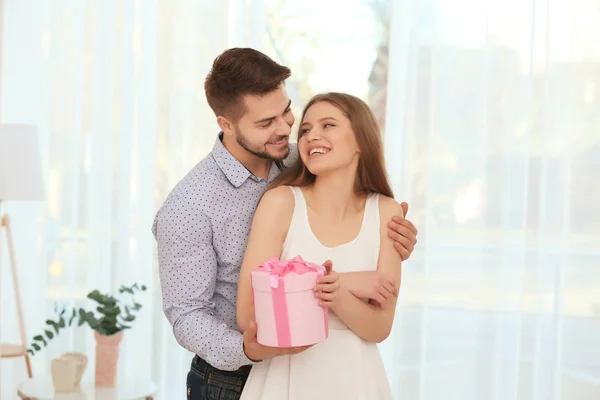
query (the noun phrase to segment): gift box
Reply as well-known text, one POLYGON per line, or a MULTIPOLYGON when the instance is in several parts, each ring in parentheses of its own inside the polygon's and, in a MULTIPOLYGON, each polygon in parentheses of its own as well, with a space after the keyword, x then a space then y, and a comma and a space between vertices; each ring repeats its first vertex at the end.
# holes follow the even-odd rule
POLYGON ((257 325, 257 341, 263 345, 283 348, 310 345, 323 341, 328 337, 328 315, 327 310, 319 305, 313 291, 317 278, 323 276, 326 272, 323 266, 307 262, 298 256, 288 261, 283 261, 275 258, 264 263, 251 273, 254 301, 255 317, 257 325))

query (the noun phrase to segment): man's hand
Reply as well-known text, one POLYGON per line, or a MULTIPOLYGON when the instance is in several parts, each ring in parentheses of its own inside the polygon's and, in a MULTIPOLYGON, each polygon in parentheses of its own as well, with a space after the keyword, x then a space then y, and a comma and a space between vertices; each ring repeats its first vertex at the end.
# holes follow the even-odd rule
POLYGON ((253 361, 260 361, 282 355, 299 353, 312 346, 307 346, 287 348, 283 348, 264 346, 258 343, 257 338, 257 326, 253 320, 243 334, 244 352, 247 358, 253 361))
POLYGON ((394 283, 388 280, 378 271, 363 271, 359 272, 352 272, 342 274, 341 280, 350 293, 359 298, 364 299, 373 300, 382 305, 394 296, 397 296, 394 283))
POLYGON ((328 259, 323 265, 326 270, 326 274, 323 276, 318 278, 313 290, 317 299, 319 299, 319 305, 322 307, 327 308, 331 307, 337 298, 340 287, 340 277, 338 273, 332 270, 332 262, 328 259))
POLYGON ((411 221, 405 218, 408 212, 408 204, 404 201, 401 205, 404 213, 404 217, 394 216, 388 224, 389 229, 388 234, 389 237, 394 240, 394 246, 396 250, 400 255, 403 261, 407 260, 411 255, 417 242, 417 238, 418 231, 411 221))

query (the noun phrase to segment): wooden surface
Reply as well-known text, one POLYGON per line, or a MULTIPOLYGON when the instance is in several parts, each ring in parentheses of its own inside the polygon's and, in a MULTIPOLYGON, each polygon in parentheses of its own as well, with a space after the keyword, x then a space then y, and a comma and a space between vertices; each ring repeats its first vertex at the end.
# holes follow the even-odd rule
POLYGON ((1 358, 21 357, 26 355, 26 350, 23 346, 19 345, 11 344, 1 344, 0 347, 0 354, 1 358))

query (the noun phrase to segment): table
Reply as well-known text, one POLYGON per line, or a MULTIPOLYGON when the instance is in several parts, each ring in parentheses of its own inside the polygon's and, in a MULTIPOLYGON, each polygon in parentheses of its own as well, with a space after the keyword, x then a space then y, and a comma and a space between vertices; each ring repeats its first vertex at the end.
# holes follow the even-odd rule
POLYGON ((72 392, 61 392, 55 393, 51 377, 35 377, 25 381, 19 385, 17 395, 24 400, 141 400, 152 400, 157 392, 157 387, 153 382, 146 380, 124 379, 118 383, 116 388, 96 388, 93 383, 83 382, 79 388, 72 392))

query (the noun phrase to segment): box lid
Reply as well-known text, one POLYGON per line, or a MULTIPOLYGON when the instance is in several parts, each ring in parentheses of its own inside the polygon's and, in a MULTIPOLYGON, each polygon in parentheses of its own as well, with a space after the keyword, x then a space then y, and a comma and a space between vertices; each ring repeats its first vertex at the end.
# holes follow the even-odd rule
MULTIPOLYGON (((277 276, 278 281, 280 284, 283 280, 284 290, 287 292, 295 292, 299 291, 312 290, 315 284, 319 274, 313 271, 307 272, 300 274, 292 271, 283 276, 277 276)), ((272 292, 271 279, 271 275, 270 271, 256 270, 251 272, 252 287, 255 291, 268 292, 272 292)))

